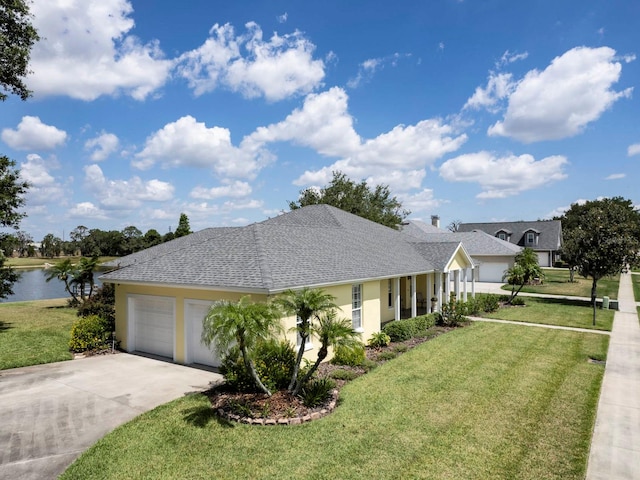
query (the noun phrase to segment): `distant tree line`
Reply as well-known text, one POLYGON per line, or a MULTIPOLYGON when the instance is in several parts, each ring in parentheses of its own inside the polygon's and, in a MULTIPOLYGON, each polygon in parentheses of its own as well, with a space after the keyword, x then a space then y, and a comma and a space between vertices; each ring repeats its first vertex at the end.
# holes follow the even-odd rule
POLYGON ((182 212, 176 232, 169 232, 163 235, 153 228, 144 233, 135 226, 128 226, 121 231, 113 230, 90 229, 83 225, 79 225, 70 232, 70 239, 65 241, 50 233, 46 234, 40 243, 40 247, 36 248, 33 237, 26 232, 20 231, 0 235, 0 249, 8 256, 15 254, 21 257, 29 257, 39 255, 48 258, 63 256, 80 255, 85 257, 113 256, 118 257, 130 254, 174 239, 191 233, 188 216, 182 212))

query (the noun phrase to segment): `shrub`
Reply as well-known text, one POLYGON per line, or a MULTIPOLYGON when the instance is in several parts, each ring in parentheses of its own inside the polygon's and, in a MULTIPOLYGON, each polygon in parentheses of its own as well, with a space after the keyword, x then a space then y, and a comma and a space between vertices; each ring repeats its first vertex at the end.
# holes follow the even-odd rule
POLYGON ((497 311, 499 307, 499 298, 494 295, 487 294, 480 297, 481 306, 482 312, 489 313, 497 311))
POLYGON ((396 352, 392 351, 386 351, 379 353, 376 358, 377 360, 382 361, 387 361, 393 359, 398 355, 396 352))
POLYGON ((336 384, 334 380, 325 377, 318 379, 314 379, 309 382, 302 388, 301 395, 304 405, 311 408, 318 406, 326 402, 330 395, 332 390, 336 388, 336 384))
POLYGON ((90 315, 97 315, 102 317, 108 321, 108 328, 110 332, 115 331, 115 290, 113 284, 104 284, 102 287, 98 288, 92 296, 83 303, 78 305, 77 315, 80 317, 86 317, 90 315))
POLYGON ((331 363, 337 365, 354 366, 358 366, 362 365, 366 358, 364 345, 360 344, 353 347, 349 347, 339 346, 335 348, 333 358, 331 359, 331 363))
POLYGON ((515 297, 511 302, 511 305, 514 306, 523 306, 525 305, 525 301, 523 298, 519 297, 515 297))
POLYGON ((330 375, 333 378, 337 380, 342 380, 349 381, 355 379, 358 375, 357 373, 351 370, 339 369, 333 371, 330 375))
POLYGON ((391 338, 391 341, 396 342, 405 341, 410 339, 414 337, 415 333, 415 323, 407 320, 400 320, 388 323, 384 326, 383 331, 385 333, 391 338))
MULTIPOLYGON (((254 352, 254 363, 258 376, 265 386, 271 390, 281 390, 287 387, 292 375, 295 361, 295 351, 288 341, 267 340, 258 344, 254 352)), ((224 357, 220 369, 225 378, 227 386, 234 390, 242 392, 256 392, 256 385, 245 367, 240 350, 234 346, 224 357)))
POLYGON ((275 340, 268 340, 257 345, 255 353, 255 360, 256 370, 262 382, 271 390, 281 390, 287 388, 292 376, 296 357, 296 353, 290 342, 283 340, 279 341, 275 340))
POLYGON ((436 325, 436 322, 438 315, 434 313, 429 314, 416 317, 409 320, 413 323, 414 331, 414 336, 423 337, 427 335, 427 331, 431 328, 436 325))
POLYGON ((371 371, 372 370, 378 366, 378 364, 374 361, 367 358, 365 358, 365 359, 360 366, 362 368, 367 372, 371 371))
POLYGON ((69 343, 69 349, 74 352, 94 351, 110 349, 111 345, 110 339, 111 335, 111 330, 109 327, 109 322, 105 319, 97 315, 91 315, 82 317, 75 321, 71 329, 71 337, 69 343))
POLYGON ((382 331, 373 333, 371 337, 368 342, 368 346, 375 348, 381 348, 386 346, 390 344, 391 339, 388 334, 382 331))
POLYGON ((393 346, 392 350, 397 353, 403 353, 407 351, 408 350, 408 346, 404 344, 399 344, 394 346, 393 346))
POLYGON ((454 300, 455 296, 452 295, 452 300, 447 303, 442 305, 442 314, 440 318, 443 326, 455 327, 462 323, 465 319, 466 308, 464 302, 454 300))
POLYGON ((475 298, 469 298, 466 304, 466 314, 468 315, 475 316, 479 315, 482 311, 482 302, 480 296, 475 298))

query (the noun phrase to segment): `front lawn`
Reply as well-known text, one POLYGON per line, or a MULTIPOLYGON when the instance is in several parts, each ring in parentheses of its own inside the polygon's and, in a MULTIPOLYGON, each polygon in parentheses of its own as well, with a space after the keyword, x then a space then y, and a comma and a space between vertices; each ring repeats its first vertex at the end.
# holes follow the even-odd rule
POLYGON ((81 456, 61 478, 66 479, 105 478, 151 478, 155 479, 212 478, 352 479, 369 478, 584 479, 591 437, 604 365, 588 362, 589 358, 605 358, 609 340, 607 336, 556 330, 526 328, 514 325, 474 324, 431 340, 346 385, 341 392, 341 404, 326 418, 297 426, 258 427, 226 422, 215 416, 205 395, 189 395, 145 414, 109 434, 81 456))
POLYGON ((484 313, 480 316, 487 318, 552 325, 611 331, 615 311, 611 309, 605 310, 597 307, 596 314, 596 327, 593 326, 593 309, 590 303, 586 301, 523 296, 519 297, 525 301, 525 306, 502 307, 498 311, 490 313, 484 313))
MULTIPOLYGON (((591 298, 592 281, 590 278, 585 278, 576 273, 574 277, 575 282, 569 282, 569 270, 564 268, 544 268, 545 277, 544 282, 540 285, 527 285, 523 287, 522 292, 583 297, 591 298)), ((619 284, 619 275, 612 277, 607 277, 598 281, 597 290, 597 298, 607 296, 612 299, 617 299, 619 284)), ((505 285, 501 288, 505 290, 511 291, 511 285, 505 285)))
POLYGON ((640 302, 640 274, 632 274, 631 276, 634 294, 634 297, 636 302, 640 302))
POLYGON ((76 318, 76 309, 66 308, 67 299, 56 299, 39 301, 0 303, 0 370, 10 368, 68 360, 72 358, 69 348, 69 342, 71 326, 76 318))

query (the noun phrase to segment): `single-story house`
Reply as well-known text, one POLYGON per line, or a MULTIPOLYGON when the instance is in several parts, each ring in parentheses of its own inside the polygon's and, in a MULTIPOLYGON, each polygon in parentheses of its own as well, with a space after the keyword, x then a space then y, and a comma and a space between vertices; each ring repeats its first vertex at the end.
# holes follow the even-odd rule
POLYGON ((470 232, 476 230, 482 231, 490 235, 518 246, 532 248, 537 254, 540 267, 552 267, 560 257, 559 251, 562 245, 562 231, 561 220, 544 220, 539 221, 496 222, 488 223, 464 223, 459 226, 459 232, 470 232))
POLYGON ((406 233, 429 243, 447 241, 461 242, 474 261, 474 280, 481 282, 502 282, 504 272, 514 264, 516 256, 523 248, 478 230, 467 232, 454 232, 440 229, 437 223, 437 217, 432 217, 432 224, 416 220, 405 221, 401 226, 401 230, 406 233))
MULTIPOLYGON (((433 296, 437 309, 454 291, 461 300, 475 293, 473 277, 466 274, 474 266, 471 257, 460 241, 426 242, 327 205, 314 205, 295 210, 261 222, 241 227, 209 228, 113 261, 114 270, 101 276, 102 282, 115 284, 116 306, 116 335, 124 349, 163 356, 184 364, 196 363, 217 366, 220 362, 218 355, 201 344, 202 321, 212 303, 217 300, 236 301, 249 294, 254 301, 265 301, 287 290, 306 287, 319 288, 334 296, 343 316, 350 319, 365 341, 385 323, 426 311, 433 296)), ((296 318, 283 318, 283 326, 287 332, 295 326, 296 318)), ((296 333, 287 333, 292 343, 296 343, 296 333)), ((305 348, 315 350, 313 341, 305 348)), ((309 351, 314 359, 317 352, 309 351)))

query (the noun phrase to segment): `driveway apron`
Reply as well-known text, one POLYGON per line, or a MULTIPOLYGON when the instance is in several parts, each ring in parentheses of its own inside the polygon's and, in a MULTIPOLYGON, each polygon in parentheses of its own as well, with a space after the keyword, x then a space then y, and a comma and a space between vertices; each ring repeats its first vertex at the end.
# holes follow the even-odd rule
POLYGON ((216 373, 144 357, 121 353, 50 364, 0 371, 0 479, 53 479, 65 470, 81 453, 114 428, 155 407, 189 393, 200 392, 221 381, 222 377, 216 373))
POLYGON ((619 292, 619 310, 615 313, 592 441, 586 480, 605 480, 640 479, 640 327, 632 288, 631 273, 621 274, 619 292))

